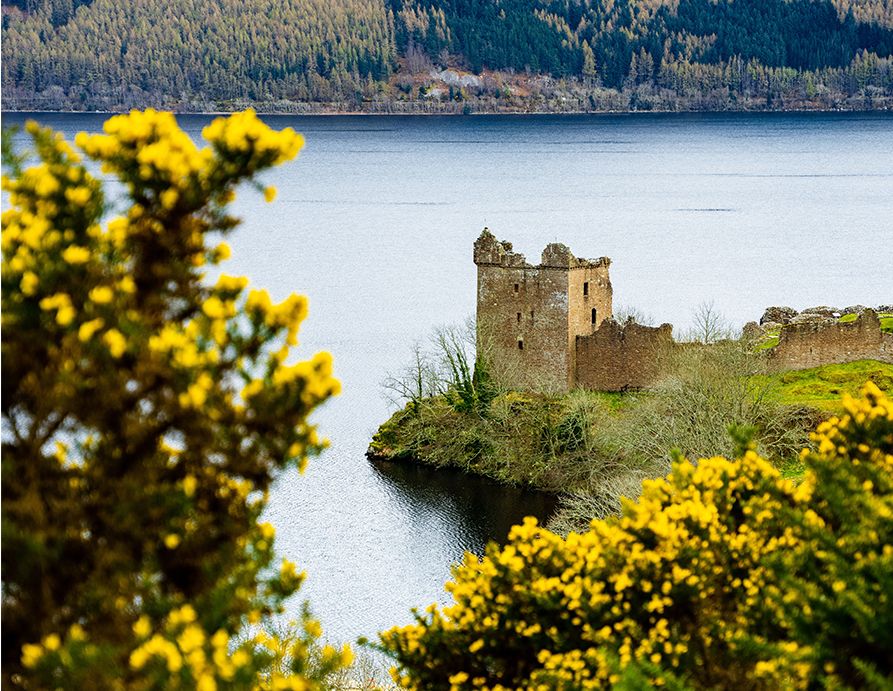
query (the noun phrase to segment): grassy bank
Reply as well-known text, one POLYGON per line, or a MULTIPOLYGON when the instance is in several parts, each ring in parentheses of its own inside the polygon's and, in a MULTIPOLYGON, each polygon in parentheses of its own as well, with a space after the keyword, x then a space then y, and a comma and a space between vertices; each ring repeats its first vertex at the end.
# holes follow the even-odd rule
POLYGON ((816 423, 836 410, 843 392, 853 394, 869 379, 886 391, 893 390, 893 366, 869 360, 786 373, 765 373, 761 359, 734 343, 681 353, 671 364, 661 383, 652 391, 620 394, 576 390, 562 394, 501 391, 485 405, 460 411, 449 395, 433 395, 410 402, 380 427, 369 448, 370 457, 455 467, 507 482, 565 494, 568 526, 575 527, 575 517, 604 515, 619 508, 619 496, 637 496, 642 479, 666 474, 677 451, 692 458, 733 453, 740 444, 750 439, 764 456, 795 477, 799 471, 796 458, 816 423))

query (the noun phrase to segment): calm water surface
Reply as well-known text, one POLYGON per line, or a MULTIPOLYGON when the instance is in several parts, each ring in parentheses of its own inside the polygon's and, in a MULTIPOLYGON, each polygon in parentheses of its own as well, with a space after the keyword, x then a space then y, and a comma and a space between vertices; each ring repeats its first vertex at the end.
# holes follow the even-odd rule
MULTIPOLYGON (((893 116, 879 114, 671 115, 528 117, 269 117, 274 127, 292 126, 306 135, 307 145, 297 162, 270 173, 265 181, 279 188, 277 203, 266 205, 254 190, 243 190, 235 206, 247 220, 232 238, 233 256, 225 271, 246 275, 279 298, 294 290, 310 295, 311 311, 302 333, 303 352, 330 349, 345 391, 314 418, 333 446, 301 476, 289 473, 278 482, 268 513, 278 530, 277 551, 308 570, 303 592, 333 640, 347 640, 410 620, 409 608, 448 600, 441 587, 464 550, 480 552, 488 539, 503 539, 510 525, 528 512, 545 518, 553 506, 546 498, 455 475, 402 466, 371 466, 362 455, 373 432, 390 411, 378 383, 408 360, 413 343, 438 325, 461 322, 474 311, 475 273, 470 247, 484 224, 536 262, 545 244, 561 240, 583 257, 611 256, 615 303, 632 306, 684 328, 695 306, 706 299, 737 324, 758 317, 766 305, 873 304, 893 301, 893 116)), ((38 115, 38 119, 68 134, 101 128, 102 115, 38 115)), ((186 115, 180 122, 195 137, 209 118, 186 115)), ((4 124, 22 121, 19 115, 5 115, 4 124)))

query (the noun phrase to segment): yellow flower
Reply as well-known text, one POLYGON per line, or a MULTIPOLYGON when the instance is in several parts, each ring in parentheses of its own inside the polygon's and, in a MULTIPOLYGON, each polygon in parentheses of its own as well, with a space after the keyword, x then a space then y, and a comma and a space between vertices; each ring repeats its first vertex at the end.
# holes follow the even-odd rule
POLYGON ((30 271, 26 271, 23 276, 20 282, 20 288, 24 294, 29 296, 35 293, 39 284, 39 279, 37 275, 30 271))
POLYGON ((449 683, 453 685, 461 685, 469 679, 469 675, 465 672, 460 672, 455 674, 454 674, 449 677, 449 683))
POLYGON ((196 478, 192 475, 187 475, 183 480, 183 489, 186 496, 191 497, 194 495, 197 486, 197 482, 196 478))
POLYGON ((245 303, 245 309, 250 312, 256 312, 264 315, 272 309, 272 303, 268 291, 263 290, 251 290, 249 293, 245 303))
POLYGON ((164 541, 165 546, 169 549, 175 549, 180 545, 181 539, 179 535, 172 533, 165 536, 164 541))
POLYGON ((74 204, 81 206, 85 205, 89 200, 91 196, 90 188, 84 187, 75 187, 73 188, 66 189, 65 194, 66 199, 74 204))
POLYGON ((39 197, 47 197, 53 195, 59 188, 59 181, 47 171, 41 171, 42 173, 39 178, 35 187, 35 191, 39 197))
POLYGON ((136 285, 132 277, 128 276, 124 276, 118 281, 117 286, 120 291, 124 293, 133 294, 136 290, 136 285))
POLYGON ((68 264, 82 264, 87 262, 90 257, 90 251, 83 247, 73 245, 63 250, 62 257, 68 264))
POLYGON ((103 327, 104 323, 103 319, 97 318, 80 325, 78 332, 78 337, 81 342, 86 342, 90 340, 96 332, 103 327))
POLYGON ((73 321, 76 315, 76 311, 69 305, 60 307, 56 316, 56 322, 61 326, 67 326, 73 321))
POLYGON ((203 630, 198 625, 192 624, 185 628, 177 640, 179 647, 183 652, 188 653, 202 646, 205 638, 203 630))
POLYGON ((90 291, 89 296, 91 301, 97 304, 107 304, 113 299, 114 294, 111 288, 107 286, 97 286, 90 291))
POLYGON ((244 277, 231 276, 225 274, 221 275, 216 284, 215 288, 222 291, 231 292, 236 292, 240 291, 246 287, 248 283, 248 279, 244 277))
POLYGON ((26 644, 22 646, 22 652, 21 661, 23 666, 27 668, 32 668, 36 666, 44 652, 42 646, 35 644, 26 644))
POLYGON ((151 623, 149 617, 145 615, 143 615, 134 623, 133 628, 134 633, 141 639, 147 638, 151 632, 151 623))
POLYGON ((273 186, 269 186, 264 189, 264 198, 267 203, 271 203, 276 198, 277 192, 277 188, 273 186))
POLYGON ((202 311, 210 318, 215 319, 224 318, 226 315, 226 310, 222 301, 217 296, 210 296, 202 305, 202 311))
POLYGON ((125 338, 121 332, 116 329, 111 329, 103 335, 102 341, 108 346, 110 354, 115 358, 120 358, 124 353, 126 349, 127 343, 125 338))
POLYGON ((621 572, 617 577, 615 583, 615 588, 618 593, 632 585, 632 581, 629 576, 626 572, 621 572))
POLYGON ((160 194, 160 201, 163 208, 170 210, 175 206, 179 198, 179 194, 176 189, 167 189, 160 194))

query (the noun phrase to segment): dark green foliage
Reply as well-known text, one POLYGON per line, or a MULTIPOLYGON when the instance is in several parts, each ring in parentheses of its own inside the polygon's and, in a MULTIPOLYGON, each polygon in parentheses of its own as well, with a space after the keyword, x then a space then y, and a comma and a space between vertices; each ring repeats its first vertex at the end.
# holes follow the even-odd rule
POLYGON ((37 94, 56 86, 80 102, 108 100, 126 103, 148 100, 160 105, 184 95, 201 102, 240 99, 330 100, 335 94, 350 94, 363 90, 368 82, 388 78, 394 61, 392 26, 384 4, 345 0, 292 0, 286 3, 269 0, 206 2, 187 0, 121 3, 110 0, 96 0, 59 24, 51 2, 38 3, 35 12, 13 18, 3 24, 3 89, 11 85, 37 94))
POLYGON ((433 57, 444 47, 464 57, 473 72, 483 68, 541 72, 557 76, 581 75, 584 67, 584 42, 592 48, 599 76, 605 85, 620 88, 628 80, 634 84, 653 82, 665 61, 687 61, 708 64, 726 63, 733 57, 747 62, 753 60, 765 66, 811 69, 846 66, 864 49, 883 57, 890 56, 893 16, 883 15, 885 25, 858 23, 852 10, 841 15, 843 7, 828 1, 786 0, 682 0, 678 3, 660 2, 647 5, 629 0, 588 0, 560 3, 531 0, 387 0, 397 16, 420 19, 397 24, 398 47, 413 42, 427 48, 433 57), (452 42, 430 40, 434 18, 439 26, 445 23, 452 42))
MULTIPOLYGON (((882 0, 658 0, 646 3, 629 0, 584 0, 556 2, 542 0, 264 0, 208 2, 185 0, 121 3, 110 0, 16 0, 4 6, 2 67, 5 107, 102 109, 149 105, 190 110, 228 108, 250 100, 286 110, 299 102, 340 103, 354 108, 376 99, 430 101, 428 86, 403 73, 426 79, 432 65, 551 75, 591 90, 601 86, 625 91, 629 98, 620 106, 644 110, 678 105, 667 102, 668 94, 709 107, 755 97, 771 109, 793 96, 809 100, 819 95, 885 97, 893 93, 893 10, 882 0)), ((458 113, 478 110, 469 100, 485 95, 497 101, 505 94, 499 82, 470 91, 449 85, 450 97, 442 99, 458 113)))

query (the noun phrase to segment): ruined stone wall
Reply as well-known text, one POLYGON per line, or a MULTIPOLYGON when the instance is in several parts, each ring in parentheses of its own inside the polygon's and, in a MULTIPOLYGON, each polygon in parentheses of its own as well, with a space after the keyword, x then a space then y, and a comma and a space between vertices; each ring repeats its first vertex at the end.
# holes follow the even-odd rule
POLYGON ((567 271, 557 267, 531 266, 522 255, 514 252, 510 243, 497 241, 486 229, 475 243, 474 260, 478 267, 477 306, 477 323, 479 347, 485 351, 500 376, 508 385, 518 388, 542 387, 561 390, 568 386, 569 356, 567 346, 567 271))
POLYGON ((621 325, 611 319, 603 322, 596 331, 589 335, 576 337, 576 385, 586 389, 606 391, 621 391, 648 388, 655 383, 660 373, 659 365, 662 353, 674 346, 671 324, 664 324, 659 327, 650 327, 632 323, 621 325))
POLYGON ((576 258, 565 245, 554 243, 545 247, 540 265, 529 265, 523 255, 514 252, 510 243, 498 241, 486 228, 474 245, 474 260, 478 268, 477 321, 479 347, 486 352, 503 381, 512 387, 565 390, 574 386, 575 368, 575 337, 579 334, 588 334, 604 319, 611 315, 612 297, 609 273, 610 260, 603 258, 592 261, 576 258), (592 323, 592 309, 596 310, 596 324, 592 323))
POLYGON ((865 309, 856 321, 845 323, 834 321, 819 321, 787 324, 781 330, 778 344, 767 353, 774 369, 804 369, 829 364, 844 363, 862 359, 874 359, 893 364, 893 335, 881 332, 879 319, 873 310, 865 309))
POLYGON ((478 265, 478 335, 480 346, 485 349, 507 384, 517 388, 543 387, 551 389, 567 389, 569 365, 567 342, 567 306, 566 273, 559 270, 529 267, 513 268, 478 265))
MULTIPOLYGON (((609 275, 610 260, 604 259, 570 269, 568 278, 569 308, 569 326, 567 347, 571 358, 569 365, 572 374, 576 369, 576 336, 592 334, 605 320, 613 317, 613 291, 609 275)), ((572 381, 571 386, 576 384, 572 381)))

